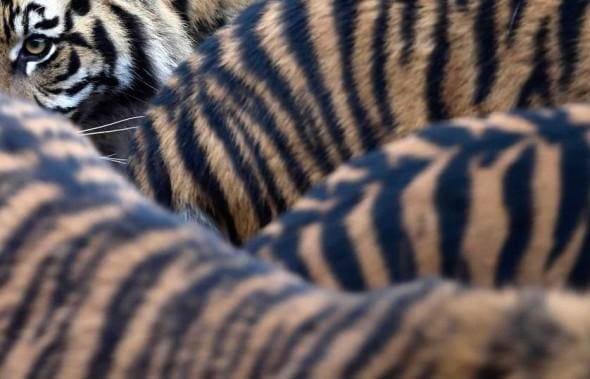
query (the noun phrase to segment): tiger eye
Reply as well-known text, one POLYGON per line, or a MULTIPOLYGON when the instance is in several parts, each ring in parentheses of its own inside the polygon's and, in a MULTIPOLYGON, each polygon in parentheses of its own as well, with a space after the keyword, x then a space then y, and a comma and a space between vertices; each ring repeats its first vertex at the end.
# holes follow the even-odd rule
POLYGON ((26 41, 24 46, 27 53, 27 54, 32 55, 38 56, 44 52, 47 46, 47 41, 43 38, 34 38, 26 41))

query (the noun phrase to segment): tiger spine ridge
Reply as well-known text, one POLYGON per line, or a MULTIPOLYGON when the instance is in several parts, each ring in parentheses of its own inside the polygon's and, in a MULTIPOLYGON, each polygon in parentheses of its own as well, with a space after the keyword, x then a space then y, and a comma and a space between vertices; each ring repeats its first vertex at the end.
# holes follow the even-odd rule
POLYGON ((280 270, 240 252, 202 228, 190 228, 145 199, 101 160, 92 146, 62 119, 51 116, 35 107, 1 97, 0 102, 0 322, 0 376, 10 378, 127 378, 306 377, 329 378, 351 377, 442 378, 472 377, 547 378, 584 378, 590 375, 587 359, 590 348, 590 302, 587 297, 555 291, 522 290, 497 292, 463 288, 449 282, 427 280, 378 292, 359 295, 335 293, 313 287, 280 270))
POLYGON ((286 209, 307 190, 343 162, 425 125, 429 121, 520 107, 561 104, 589 99, 590 85, 586 78, 590 68, 590 31, 587 1, 505 1, 478 1, 272 0, 251 5, 227 27, 208 40, 179 68, 152 104, 146 127, 137 134, 131 171, 142 191, 172 209, 199 208, 209 213, 235 244, 244 241, 286 209))
POLYGON ((414 135, 392 143, 342 166, 295 204, 292 209, 245 244, 245 249, 266 260, 273 261, 315 283, 326 287, 356 291, 382 287, 430 275, 443 276, 482 286, 531 285, 587 289, 590 276, 590 231, 588 223, 590 176, 590 120, 586 106, 571 106, 552 110, 495 114, 485 119, 456 120, 433 125, 414 135))

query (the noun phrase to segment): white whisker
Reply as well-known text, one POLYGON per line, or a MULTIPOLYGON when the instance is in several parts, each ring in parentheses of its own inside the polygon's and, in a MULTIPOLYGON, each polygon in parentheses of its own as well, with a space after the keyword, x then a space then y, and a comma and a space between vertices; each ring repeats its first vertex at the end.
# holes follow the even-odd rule
POLYGON ((140 116, 135 116, 116 121, 106 124, 95 127, 90 128, 81 130, 77 132, 82 134, 86 134, 84 133, 104 128, 128 121, 144 118, 147 117, 142 115, 140 116))
POLYGON ((128 160, 127 159, 119 158, 112 158, 109 156, 100 156, 99 159, 101 159, 116 163, 123 164, 127 164, 128 162, 128 160))
POLYGON ((513 29, 516 21, 517 16, 520 11, 521 3, 523 2, 518 2, 516 5, 516 6, 513 13, 507 30, 505 34, 505 35, 509 35, 513 29))
POLYGON ((82 133, 83 136, 89 136, 94 135, 107 134, 119 132, 136 129, 139 127, 137 126, 132 126, 134 127, 129 127, 111 130, 94 132, 88 133, 82 133))

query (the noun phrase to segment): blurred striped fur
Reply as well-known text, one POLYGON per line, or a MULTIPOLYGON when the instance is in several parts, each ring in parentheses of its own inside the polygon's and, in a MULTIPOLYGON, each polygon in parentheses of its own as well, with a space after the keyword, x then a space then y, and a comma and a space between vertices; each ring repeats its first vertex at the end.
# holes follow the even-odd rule
POLYGON ((267 227, 244 247, 261 257, 279 262, 288 269, 326 287, 355 290, 381 287, 430 275, 439 275, 485 286, 532 284, 541 286, 587 288, 590 283, 590 116, 586 106, 572 106, 555 110, 494 114, 486 119, 456 120, 432 126, 415 135, 387 145, 381 149, 344 165, 295 204, 291 211, 267 227))
POLYGON ((142 191, 171 209, 201 209, 210 214, 234 243, 241 243, 293 204, 309 187, 322 179, 342 163, 424 125, 429 121, 520 107, 561 104, 590 99, 590 1, 569 0, 480 0, 466 1, 432 0, 270 0, 249 6, 232 24, 206 41, 172 76, 149 110, 149 121, 137 135, 131 171, 142 191))
MULTIPOLYGON (((382 377, 409 378, 585 378, 590 376, 590 300, 586 297, 555 291, 524 290, 495 292, 466 288, 433 279, 363 295, 346 295, 318 289, 234 249, 200 227, 191 228, 144 199, 102 161, 92 146, 61 119, 48 115, 37 108, 0 97, 0 378, 239 378, 250 377, 314 378, 382 377)), ((584 109, 585 117, 590 119, 590 109, 584 109)))

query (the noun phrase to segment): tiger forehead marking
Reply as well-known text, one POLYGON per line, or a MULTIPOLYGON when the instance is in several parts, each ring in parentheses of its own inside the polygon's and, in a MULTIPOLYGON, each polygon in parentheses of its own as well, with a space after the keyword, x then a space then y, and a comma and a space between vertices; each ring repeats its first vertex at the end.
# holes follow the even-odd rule
POLYGON ((138 2, 97 0, 90 2, 86 0, 3 0, 0 4, 2 8, 0 24, 1 59, 0 70, 0 87, 11 94, 34 100, 43 107, 66 115, 83 125, 96 123, 100 113, 112 113, 114 107, 124 109, 143 104, 155 93, 161 82, 191 50, 191 42, 184 29, 181 17, 165 2, 155 1, 148 4, 138 2))

